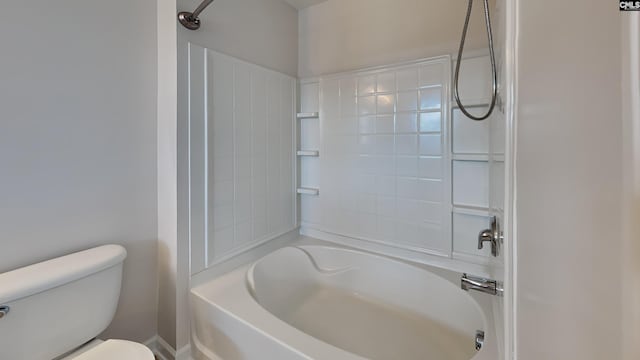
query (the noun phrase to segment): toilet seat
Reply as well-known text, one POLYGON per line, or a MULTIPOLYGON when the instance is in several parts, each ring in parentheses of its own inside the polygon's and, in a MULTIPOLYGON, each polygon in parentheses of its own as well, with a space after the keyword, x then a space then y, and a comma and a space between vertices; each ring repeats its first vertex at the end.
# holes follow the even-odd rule
POLYGON ((83 351, 76 355, 72 355, 64 360, 111 360, 115 359, 122 360, 154 360, 155 358, 151 350, 142 344, 123 340, 107 340, 89 348, 87 351, 83 351))

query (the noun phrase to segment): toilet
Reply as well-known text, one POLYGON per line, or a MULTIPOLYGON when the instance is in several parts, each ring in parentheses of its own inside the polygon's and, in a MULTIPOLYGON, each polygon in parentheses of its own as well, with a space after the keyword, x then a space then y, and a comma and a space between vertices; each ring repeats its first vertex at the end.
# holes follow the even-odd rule
POLYGON ((120 340, 100 340, 96 337, 107 328, 115 314, 120 293, 124 260, 127 254, 123 246, 107 245, 57 258, 0 274, 0 359, 23 360, 50 360, 54 359, 73 360, 153 360, 155 355, 145 346, 135 342, 120 340))

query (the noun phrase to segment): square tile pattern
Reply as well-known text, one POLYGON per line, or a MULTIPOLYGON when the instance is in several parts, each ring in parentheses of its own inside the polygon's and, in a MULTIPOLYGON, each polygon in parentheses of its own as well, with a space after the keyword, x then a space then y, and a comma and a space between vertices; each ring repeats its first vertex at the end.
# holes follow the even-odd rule
MULTIPOLYGON (((368 72, 356 72, 322 78, 319 83, 303 83, 300 87, 300 107, 302 112, 321 112, 321 119, 299 120, 299 145, 301 149, 320 150, 320 158, 300 158, 300 181, 302 186, 320 187, 320 196, 300 196, 299 210, 302 221, 338 234, 387 243, 395 246, 450 255, 451 251, 486 257, 474 249, 476 228, 487 225, 481 212, 451 215, 451 207, 498 208, 501 200, 489 192, 501 193, 503 168, 499 160, 490 173, 487 161, 450 159, 451 154, 488 154, 501 152, 502 118, 492 117, 491 124, 472 122, 453 110, 452 140, 447 139, 447 117, 450 62, 434 60, 408 66, 394 67, 368 72)), ((295 163, 296 121, 296 79, 207 49, 191 46, 190 87, 192 194, 192 231, 193 271, 199 271, 246 247, 296 227, 295 163)), ((481 86, 462 84, 472 90, 481 86)))
POLYGON ((444 182, 448 181, 444 132, 446 91, 448 84, 448 61, 444 60, 369 72, 348 74, 321 79, 322 99, 320 104, 322 141, 320 172, 321 195, 313 205, 305 204, 302 209, 303 219, 320 225, 327 230, 344 235, 388 243, 395 245, 444 253, 450 252, 451 245, 445 234, 450 218, 451 197, 444 182))
MULTIPOLYGON (((211 264, 231 253, 251 244, 294 228, 295 224, 295 163, 294 144, 296 79, 207 49, 204 72, 207 98, 205 106, 206 122, 207 174, 207 231, 206 235, 207 264, 211 264)), ((309 97, 304 105, 309 107, 318 106, 309 97)))
MULTIPOLYGON (((466 118, 455 108, 452 112, 452 122, 449 128, 445 112, 453 102, 447 102, 445 90, 449 84, 447 63, 430 62, 411 66, 389 68, 373 72, 359 72, 323 78, 314 90, 301 87, 301 97, 323 95, 323 99, 318 108, 303 110, 322 112, 322 122, 308 134, 309 127, 301 128, 301 146, 318 143, 308 139, 322 136, 320 160, 302 159, 302 183, 321 187, 320 197, 302 197, 300 201, 302 222, 334 233, 387 243, 400 247, 429 251, 447 255, 465 254, 464 262, 489 256, 486 251, 477 251, 476 233, 487 225, 489 208, 499 210, 501 206, 499 195, 503 189, 500 180, 501 161, 495 161, 491 175, 489 162, 479 158, 501 153, 501 116, 492 116, 489 122, 476 122, 466 118), (452 161, 451 154, 464 157, 452 161), (451 132, 449 141, 446 130, 450 128, 451 132), (490 186, 495 195, 490 198, 490 186)), ((462 94, 476 102, 484 97, 482 82, 486 75, 468 76, 462 86, 462 94)), ((484 67, 472 66, 474 72, 484 71, 484 67)), ((476 59, 469 59, 471 66, 480 62, 476 59)), ((486 111, 484 107, 472 111, 486 111)))

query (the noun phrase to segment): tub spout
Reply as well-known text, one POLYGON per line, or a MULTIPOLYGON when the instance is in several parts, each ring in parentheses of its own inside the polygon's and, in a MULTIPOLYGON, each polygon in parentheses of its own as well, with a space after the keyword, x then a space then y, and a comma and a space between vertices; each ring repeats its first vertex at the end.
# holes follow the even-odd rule
POLYGON ((461 288, 466 291, 474 290, 477 291, 492 295, 503 296, 503 288, 501 283, 495 280, 471 276, 465 273, 461 279, 461 288))

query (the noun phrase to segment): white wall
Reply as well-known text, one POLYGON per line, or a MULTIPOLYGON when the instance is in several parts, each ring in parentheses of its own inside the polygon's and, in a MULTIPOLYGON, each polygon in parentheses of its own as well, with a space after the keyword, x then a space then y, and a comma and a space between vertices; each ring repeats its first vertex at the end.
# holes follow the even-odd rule
POLYGON ((177 99, 177 64, 178 60, 177 41, 176 0, 157 0, 158 54, 157 58, 158 68, 157 139, 158 229, 158 332, 164 339, 171 339, 175 338, 177 298, 176 293, 176 285, 178 281, 178 239, 177 166, 177 99))
POLYGON ((640 344, 637 340, 640 336, 640 284, 637 280, 640 276, 640 213, 640 101, 640 36, 640 13, 628 13, 624 15, 622 31, 623 35, 623 107, 625 123, 623 129, 624 159, 624 188, 625 194, 624 234, 625 242, 623 247, 622 280, 625 285, 623 289, 623 311, 624 315, 623 332, 623 359, 628 360, 640 358, 640 344))
MULTIPOLYGON (((189 41, 210 49, 274 70, 293 76, 297 74, 298 52, 297 45, 298 39, 297 10, 282 0, 217 0, 200 15, 202 25, 198 31, 187 30, 180 26, 181 40, 189 41)), ((192 11, 202 2, 198 0, 178 0, 178 7, 179 11, 192 11)))
POLYGON ((53 1, 2 1, 0 8, 0 46, 3 50, 0 59, 0 200, 0 272, 100 244, 115 243, 124 245, 128 249, 121 300, 115 320, 105 335, 143 341, 154 335, 156 327, 156 54, 155 1, 95 1, 63 0, 53 1))
POLYGON ((615 3, 594 0, 575 3, 544 0, 540 1, 518 1, 519 40, 517 58, 518 73, 517 146, 517 333, 518 359, 620 359, 622 330, 621 294, 622 226, 622 143, 623 125, 621 113, 621 17, 628 15, 620 13, 615 3))
MULTIPOLYGON (((308 77, 320 75, 441 55, 455 52, 458 48, 466 11, 467 1, 456 0, 329 0, 300 11, 299 28, 299 64, 298 73, 300 77, 308 77)), ((476 0, 466 49, 470 50, 488 47, 482 14, 482 2, 476 0)), ((490 4, 493 9, 496 1, 490 0, 490 4)))

